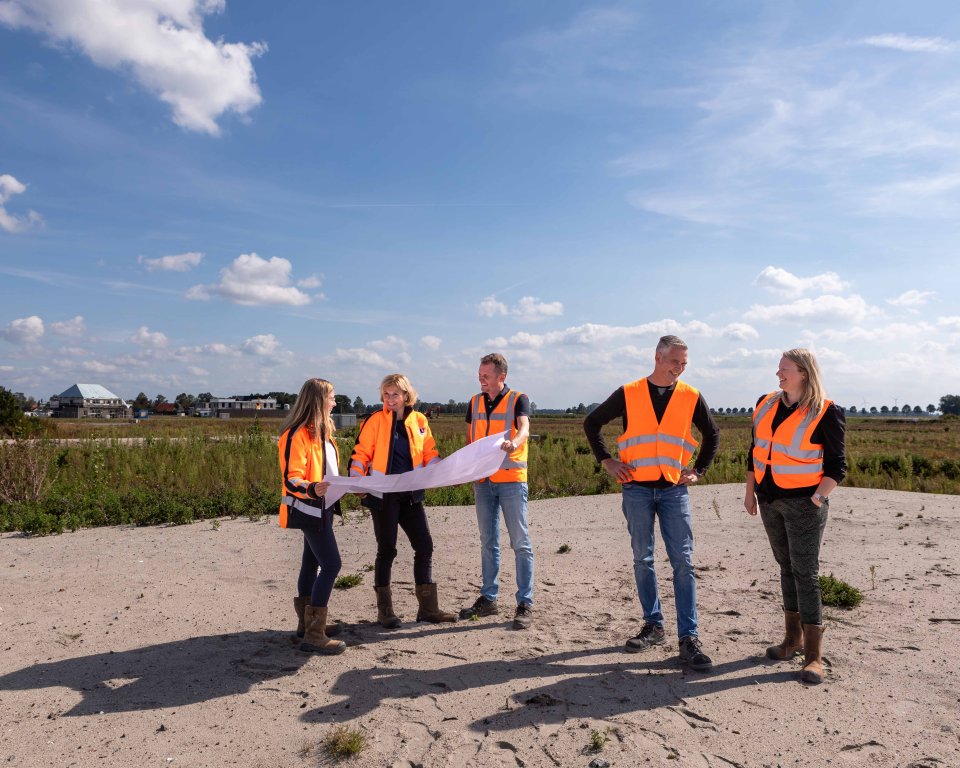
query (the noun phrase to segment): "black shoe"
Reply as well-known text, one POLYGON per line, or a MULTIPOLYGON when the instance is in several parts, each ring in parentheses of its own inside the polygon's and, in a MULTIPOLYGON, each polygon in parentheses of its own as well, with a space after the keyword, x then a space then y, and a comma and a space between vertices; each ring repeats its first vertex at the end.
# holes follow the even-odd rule
POLYGON ((703 652, 699 639, 695 636, 688 636, 680 640, 679 647, 679 656, 681 661, 686 663, 692 670, 703 671, 709 670, 713 667, 711 659, 703 652))
POLYGON ((498 604, 496 600, 489 600, 481 595, 470 608, 460 609, 459 616, 463 619, 471 619, 477 617, 496 615, 499 614, 498 604))
POLYGON ((533 612, 532 605, 525 603, 520 603, 517 607, 513 621, 512 627, 516 630, 528 629, 532 623, 533 612))
POLYGON ((626 641, 625 648, 627 652, 635 653, 643 651, 655 645, 662 644, 665 639, 664 630, 662 626, 657 624, 645 623, 641 629, 640 633, 626 641))

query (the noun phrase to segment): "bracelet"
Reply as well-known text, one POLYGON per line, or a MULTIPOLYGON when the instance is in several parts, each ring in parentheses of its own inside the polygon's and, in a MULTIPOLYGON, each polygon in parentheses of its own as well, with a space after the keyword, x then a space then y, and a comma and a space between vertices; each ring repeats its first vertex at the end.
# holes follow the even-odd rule
POLYGON ((826 502, 828 499, 826 495, 817 492, 813 495, 813 499, 821 503, 826 502))

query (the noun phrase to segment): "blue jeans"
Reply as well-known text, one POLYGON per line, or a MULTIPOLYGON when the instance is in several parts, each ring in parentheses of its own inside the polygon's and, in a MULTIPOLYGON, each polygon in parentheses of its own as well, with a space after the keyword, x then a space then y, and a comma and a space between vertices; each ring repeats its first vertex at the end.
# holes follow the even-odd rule
POLYGON ((696 605, 696 584, 692 560, 694 545, 691 511, 686 486, 677 486, 660 489, 630 484, 623 486, 623 511, 631 538, 636 584, 645 622, 662 626, 664 622, 654 564, 654 518, 659 517, 661 534, 673 569, 673 581, 679 638, 698 635, 698 621, 696 605))
POLYGON ((500 561, 499 520, 501 509, 515 555, 517 588, 516 599, 518 604, 524 603, 532 605, 534 564, 532 545, 528 530, 527 510, 528 490, 526 482, 507 482, 495 483, 488 481, 473 484, 481 546, 482 596, 489 600, 497 600, 500 561))

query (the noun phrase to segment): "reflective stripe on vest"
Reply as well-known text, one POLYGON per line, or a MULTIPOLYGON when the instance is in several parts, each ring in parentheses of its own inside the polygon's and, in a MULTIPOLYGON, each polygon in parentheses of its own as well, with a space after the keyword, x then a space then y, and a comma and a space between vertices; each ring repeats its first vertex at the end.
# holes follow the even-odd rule
POLYGON ((627 417, 627 430, 618 439, 617 443, 620 460, 632 468, 631 481, 657 481, 661 477, 676 484, 680 478, 680 473, 688 464, 698 446, 691 432, 693 415, 699 400, 699 391, 679 380, 661 420, 657 421, 646 378, 624 385, 625 402, 627 417))
POLYGON ((791 489, 810 487, 818 485, 823 476, 823 446, 812 443, 812 435, 832 401, 825 401, 823 408, 816 414, 807 409, 794 411, 773 431, 772 426, 777 406, 781 400, 781 391, 768 394, 754 412, 753 421, 753 433, 754 443, 753 458, 755 482, 759 484, 770 467, 774 483, 780 488, 791 489))
MULTIPOLYGON (((509 439, 513 439, 517 433, 515 422, 515 412, 516 402, 523 393, 511 389, 506 391, 500 401, 491 413, 487 414, 482 393, 474 396, 471 401, 470 410, 471 416, 470 431, 471 443, 489 435, 509 431, 509 439)), ((499 470, 491 476, 479 482, 527 482, 528 440, 506 457, 499 470)))
MULTIPOLYGON (((388 473, 393 447, 393 437, 395 424, 393 412, 385 408, 369 417, 364 422, 357 439, 351 461, 349 472, 350 476, 384 476, 388 473)), ((440 461, 428 421, 424 415, 412 410, 403 421, 403 432, 409 441, 411 458, 414 469, 440 461)))

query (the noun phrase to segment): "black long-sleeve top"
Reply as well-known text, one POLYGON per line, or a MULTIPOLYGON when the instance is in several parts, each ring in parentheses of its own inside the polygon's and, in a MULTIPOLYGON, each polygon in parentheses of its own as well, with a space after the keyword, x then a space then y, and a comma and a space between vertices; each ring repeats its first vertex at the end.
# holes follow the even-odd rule
MULTIPOLYGON (((617 418, 621 418, 624 432, 627 431, 628 421, 624 388, 620 387, 585 418, 583 426, 589 444, 598 462, 612 457, 607 447, 601 431, 603 426, 617 418)), ((702 435, 702 440, 693 469, 702 475, 715 457, 719 446, 719 430, 701 393, 694 411, 692 422, 702 435)), ((676 386, 659 387, 647 380, 654 412, 659 423, 662 419, 676 386)), ((639 485, 654 488, 665 488, 675 485, 661 476, 657 481, 632 481, 639 485)))
MULTIPOLYGON (((823 474, 841 484, 847 472, 847 463, 845 453, 845 416, 840 408, 831 403, 811 435, 811 443, 823 446, 823 474)), ((755 490, 759 501, 765 503, 784 498, 811 497, 816 490, 817 485, 793 489, 782 488, 773 481, 773 472, 767 471, 755 490)), ((774 432, 797 408, 799 403, 789 406, 779 399, 776 404, 771 428, 774 432)), ((752 435, 750 450, 747 456, 747 468, 750 473, 754 472, 753 453, 755 441, 752 435)), ((758 406, 767 395, 762 395, 757 402, 758 406)))

